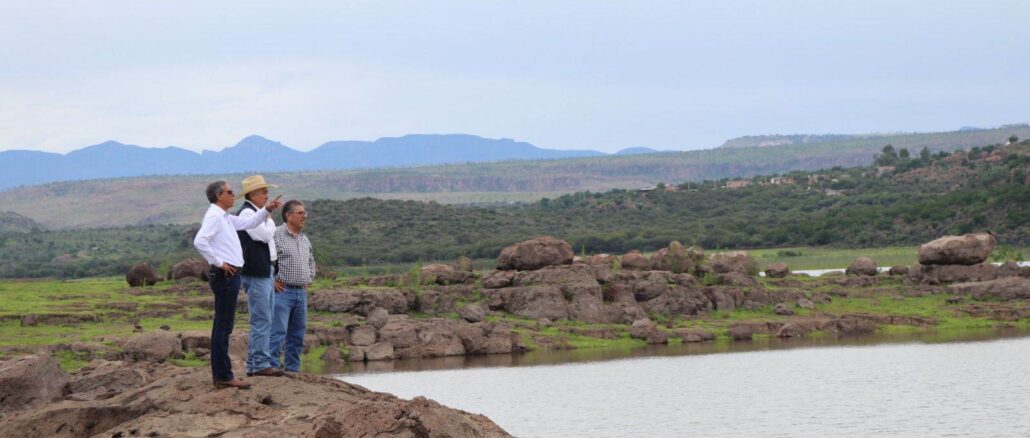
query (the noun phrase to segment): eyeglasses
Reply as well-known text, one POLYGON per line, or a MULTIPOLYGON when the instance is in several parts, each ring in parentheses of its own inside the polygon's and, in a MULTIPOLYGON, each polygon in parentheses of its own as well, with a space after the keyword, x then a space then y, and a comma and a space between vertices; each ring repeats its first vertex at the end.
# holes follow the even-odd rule
POLYGON ((231 196, 233 196, 236 194, 232 191, 234 190, 227 190, 222 193, 226 193, 231 196))

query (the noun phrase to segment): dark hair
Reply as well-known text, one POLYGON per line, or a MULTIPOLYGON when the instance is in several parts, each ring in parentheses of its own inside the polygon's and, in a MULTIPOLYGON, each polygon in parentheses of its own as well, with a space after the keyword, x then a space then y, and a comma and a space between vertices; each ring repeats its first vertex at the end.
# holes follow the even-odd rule
POLYGON ((282 218, 285 223, 288 214, 292 212, 293 208, 297 206, 304 206, 304 203, 298 200, 289 200, 284 204, 282 212, 282 218))
POLYGON ((223 193, 223 189, 226 183, 224 180, 220 180, 211 183, 207 186, 206 193, 207 198, 210 203, 217 203, 217 197, 223 193))

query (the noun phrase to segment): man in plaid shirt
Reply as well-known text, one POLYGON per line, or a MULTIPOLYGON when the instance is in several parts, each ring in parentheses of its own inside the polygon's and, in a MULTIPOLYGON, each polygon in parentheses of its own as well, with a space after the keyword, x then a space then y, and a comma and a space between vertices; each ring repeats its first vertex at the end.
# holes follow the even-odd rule
POLYGON ((273 367, 278 367, 281 351, 285 354, 284 367, 287 372, 299 372, 303 340, 306 328, 307 288, 314 278, 316 270, 312 247, 303 230, 308 216, 303 203, 297 200, 290 200, 283 207, 283 224, 276 228, 273 237, 277 252, 274 305, 273 330, 270 342, 273 357, 271 362, 273 367))

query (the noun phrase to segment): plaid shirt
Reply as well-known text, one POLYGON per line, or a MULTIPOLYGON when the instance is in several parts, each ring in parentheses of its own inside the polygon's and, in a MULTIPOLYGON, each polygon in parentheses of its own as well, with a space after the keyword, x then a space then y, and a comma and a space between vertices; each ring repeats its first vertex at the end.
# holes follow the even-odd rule
POLYGON ((276 228, 273 236, 277 252, 277 270, 275 278, 289 286, 305 286, 311 283, 315 275, 316 269, 312 248, 307 236, 303 232, 296 236, 288 230, 285 223, 276 228))

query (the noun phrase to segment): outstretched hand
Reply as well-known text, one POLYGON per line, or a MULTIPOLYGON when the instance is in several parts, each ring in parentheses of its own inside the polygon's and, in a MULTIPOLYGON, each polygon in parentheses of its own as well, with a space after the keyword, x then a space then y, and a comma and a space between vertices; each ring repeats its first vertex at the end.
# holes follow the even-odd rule
POLYGON ((282 196, 281 194, 274 199, 265 203, 265 209, 270 212, 274 211, 279 208, 283 203, 279 200, 282 196))

